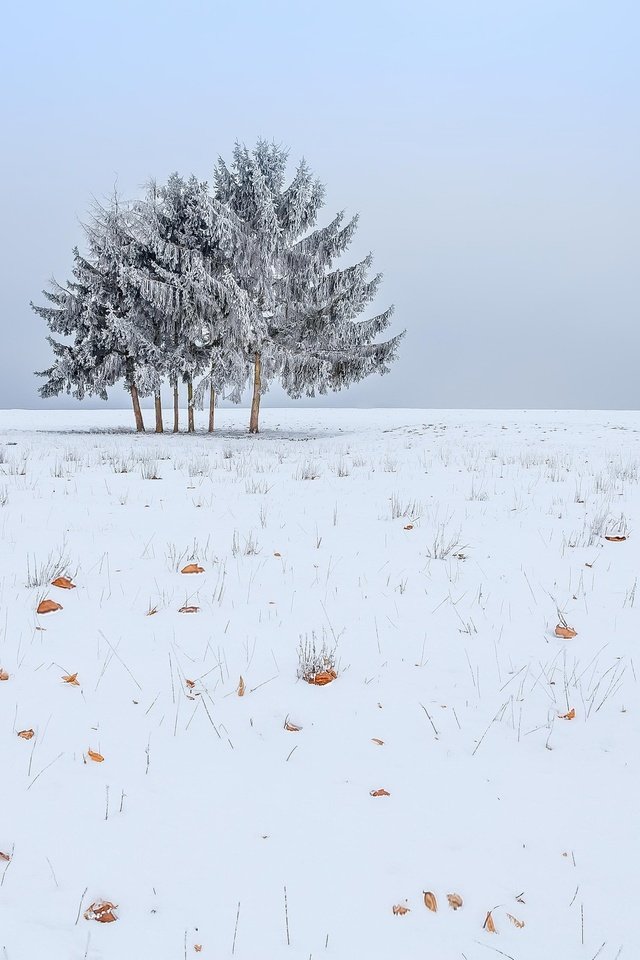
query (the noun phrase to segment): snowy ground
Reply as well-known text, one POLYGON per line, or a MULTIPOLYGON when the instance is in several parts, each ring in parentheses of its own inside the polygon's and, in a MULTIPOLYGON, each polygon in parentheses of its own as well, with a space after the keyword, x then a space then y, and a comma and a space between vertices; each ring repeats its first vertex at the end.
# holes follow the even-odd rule
POLYGON ((180 960, 184 957, 319 960, 481 960, 492 956, 528 960, 632 960, 640 955, 638 805, 639 663, 640 416, 635 414, 313 410, 264 410, 261 436, 244 435, 247 411, 219 411, 220 434, 132 436, 130 412, 0 412, 0 667, 10 676, 0 683, 0 852, 0 940, 1 960, 180 960), (324 687, 297 679, 301 636, 335 650, 338 678, 324 687), (117 922, 102 924, 82 916, 92 902, 103 899, 117 903, 117 922), (74 591, 48 585, 61 563, 77 585, 74 591), (557 639, 558 607, 578 636, 557 639), (64 608, 41 616, 34 611, 44 597, 64 608), (190 560, 203 565, 202 575, 178 572, 190 560), (425 908, 424 891, 435 894, 437 913, 425 908), (455 912, 446 901, 455 892, 464 902, 455 912), (483 926, 489 910, 497 933, 483 926), (60 679, 77 672, 78 687, 60 679))

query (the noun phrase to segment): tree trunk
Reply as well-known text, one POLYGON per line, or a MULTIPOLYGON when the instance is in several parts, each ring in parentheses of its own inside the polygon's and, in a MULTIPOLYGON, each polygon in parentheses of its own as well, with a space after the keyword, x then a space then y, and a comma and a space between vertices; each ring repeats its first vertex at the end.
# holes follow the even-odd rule
POLYGON ((157 390, 154 395, 155 411, 155 433, 162 433, 163 431, 162 406, 161 395, 159 390, 157 390))
POLYGON ((173 432, 175 433, 179 432, 179 398, 178 385, 177 380, 173 386, 173 432))
POLYGON ((214 432, 215 414, 215 391, 213 385, 211 385, 210 390, 209 418, 208 431, 210 433, 214 432))
POLYGON ((136 432, 145 432, 145 430, 142 413, 140 406, 138 391, 135 384, 131 384, 130 391, 136 426, 136 432))
POLYGON ((253 395, 251 407, 249 433, 259 433, 259 414, 261 394, 261 361, 260 354, 256 351, 254 362, 254 378, 253 395))
POLYGON ((193 390, 193 384, 191 379, 189 379, 187 385, 188 413, 188 432, 195 432, 194 417, 193 390))

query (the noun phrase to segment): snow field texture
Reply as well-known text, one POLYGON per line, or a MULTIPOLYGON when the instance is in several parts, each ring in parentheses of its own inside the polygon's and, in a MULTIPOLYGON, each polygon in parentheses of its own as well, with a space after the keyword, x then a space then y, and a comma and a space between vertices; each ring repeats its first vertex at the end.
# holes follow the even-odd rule
POLYGON ((0 413, 0 671, 0 803, 0 886, 1 960, 177 960, 181 958, 473 960, 500 956, 521 960, 631 960, 638 955, 638 709, 640 418, 632 413, 264 410, 262 435, 245 436, 246 411, 221 410, 215 435, 131 435, 129 411, 0 413), (318 687, 298 678, 300 644, 330 653, 338 679, 318 687), (82 914, 100 899, 117 904, 117 922, 100 923, 82 914), (578 633, 566 641, 553 632, 563 620, 578 633), (61 573, 77 584, 70 591, 49 585, 61 573), (61 603, 60 611, 36 614, 43 598, 61 603), (435 895, 437 912, 425 907, 425 891, 435 895), (459 894, 462 907, 450 909, 447 894, 459 894), (205 572, 181 574, 189 562, 205 572))

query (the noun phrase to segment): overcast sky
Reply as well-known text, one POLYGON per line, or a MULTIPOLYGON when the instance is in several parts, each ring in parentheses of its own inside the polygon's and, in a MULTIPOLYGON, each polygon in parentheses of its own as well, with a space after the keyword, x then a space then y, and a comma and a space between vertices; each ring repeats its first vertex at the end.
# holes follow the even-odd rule
MULTIPOLYGON (((73 245, 81 240, 79 224, 93 196, 104 197, 115 185, 130 198, 151 174, 162 179, 175 170, 209 180, 217 154, 228 156, 236 138, 251 143, 260 135, 289 146, 293 160, 304 154, 327 187, 326 220, 341 208, 362 213, 353 258, 372 250, 384 279, 377 307, 395 303, 394 330, 408 328, 394 371, 317 402, 350 406, 635 408, 640 406, 640 299, 638 262, 640 249, 640 4, 635 0, 420 0, 216 2, 212 1, 23 2, 5 9, 0 40, 1 163, 2 365, 0 407, 65 406, 65 399, 40 401, 33 371, 49 364, 44 322, 28 309, 50 276, 68 276, 73 245)), ((124 407, 128 399, 116 389, 111 404, 124 407)), ((287 402, 275 389, 266 402, 287 402)))

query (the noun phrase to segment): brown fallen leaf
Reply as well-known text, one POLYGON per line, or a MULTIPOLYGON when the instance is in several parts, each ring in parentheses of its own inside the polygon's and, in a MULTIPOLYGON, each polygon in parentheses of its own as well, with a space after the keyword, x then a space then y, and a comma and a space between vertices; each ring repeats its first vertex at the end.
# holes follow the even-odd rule
POLYGON ((237 690, 237 695, 242 698, 245 694, 245 682, 242 676, 240 676, 238 685, 237 690))
POLYGON ((194 951, 199 953, 200 952, 202 951, 202 945, 200 944, 194 944, 194 951))
POLYGON ((9 674, 1 668, 0 669, 0 681, 7 681, 9 678, 9 674))
POLYGON ((25 740, 29 740, 33 738, 35 734, 33 729, 27 729, 20 731, 17 735, 21 738, 25 740))
POLYGON ((492 933, 497 933, 497 931, 493 919, 491 911, 488 911, 483 926, 483 928, 492 933))
POLYGON ((51 585, 55 586, 59 588, 68 590, 76 588, 76 585, 69 578, 64 576, 60 576, 51 581, 51 585))
POLYGON ((392 907, 393 915, 398 915, 403 916, 410 912, 410 908, 402 905, 395 905, 392 907))
POLYGON ((65 675, 61 678, 65 683, 73 685, 79 685, 79 681, 77 679, 78 673, 76 673, 65 675))
POLYGON ((279 558, 281 557, 281 553, 277 552, 274 552, 273 556, 277 558, 279 558))
POLYGON ((182 574, 199 574, 204 572, 204 568, 200 566, 196 563, 190 563, 185 566, 181 571, 182 574))
POLYGON ((180 608, 178 612, 183 613, 194 613, 199 612, 200 608, 198 606, 188 605, 180 608))
POLYGON ((507 913, 507 917, 516 928, 521 929, 525 926, 525 922, 518 919, 509 913, 507 913))
POLYGON ((403 528, 405 531, 409 531, 415 528, 413 524, 408 524, 403 527, 403 528))
POLYGON ((89 749, 88 752, 88 756, 92 761, 100 763, 104 761, 104 757, 99 753, 89 749))
POLYGON ((370 792, 371 797, 387 797, 391 794, 383 788, 381 788, 370 792))
POLYGON ((300 732, 302 729, 302 727, 295 724, 287 719, 286 718, 284 725, 284 729, 290 732, 300 732))
POLYGON ((461 896, 455 892, 451 894, 447 894, 447 899, 450 906, 454 911, 462 907, 463 905, 463 900, 461 896))
POLYGON ((626 541, 627 537, 623 535, 605 535, 605 540, 612 542, 622 542, 626 541))
POLYGON ((561 715, 559 715, 559 718, 562 719, 571 720, 575 718, 576 714, 575 709, 571 708, 568 713, 561 715))
POLYGON ((307 677, 307 682, 314 685, 325 685, 331 682, 337 678, 337 673, 333 670, 325 670, 318 673, 308 678, 307 677))
POLYGON ((384 741, 378 738, 372 738, 372 742, 378 745, 384 745, 384 741))
POLYGON ((108 923, 116 921, 117 917, 114 912, 118 906, 108 901, 96 901, 85 911, 84 918, 88 920, 95 920, 101 923, 108 923))
POLYGON ((577 636, 577 632, 572 628, 566 625, 558 624, 555 628, 555 635, 560 638, 567 639, 571 639, 577 636))
POLYGON ((50 599, 43 599, 38 605, 36 612, 39 614, 45 614, 50 612, 54 612, 63 609, 62 605, 50 599))
POLYGON ((437 912, 437 900, 434 894, 430 891, 423 892, 425 906, 432 912, 437 912))
POLYGON ((186 685, 189 689, 193 689, 195 686, 195 681, 188 679, 185 678, 185 681, 186 685))
POLYGON ((1 851, 0 852, 0 860, 6 862, 10 862, 11 858, 11 856, 1 851))

